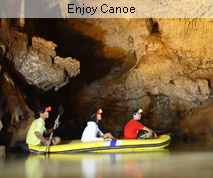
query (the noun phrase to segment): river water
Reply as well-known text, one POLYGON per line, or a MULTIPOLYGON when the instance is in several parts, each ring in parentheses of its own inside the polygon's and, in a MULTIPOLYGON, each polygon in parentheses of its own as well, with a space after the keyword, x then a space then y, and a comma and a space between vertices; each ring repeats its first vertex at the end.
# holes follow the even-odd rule
POLYGON ((49 178, 47 177, 55 178, 77 177, 82 178, 111 178, 115 177, 136 178, 209 178, 213 178, 213 145, 204 143, 171 143, 169 147, 166 149, 155 151, 131 153, 115 153, 105 154, 101 153, 73 154, 52 154, 48 156, 41 155, 11 154, 13 153, 7 154, 6 158, 0 158, 0 178, 49 178))

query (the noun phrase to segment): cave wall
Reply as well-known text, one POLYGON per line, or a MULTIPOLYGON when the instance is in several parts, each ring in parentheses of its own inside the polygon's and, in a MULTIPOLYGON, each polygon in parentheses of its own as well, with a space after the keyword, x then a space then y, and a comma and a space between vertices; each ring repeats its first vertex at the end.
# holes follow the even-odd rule
POLYGON ((45 105, 49 105, 56 106, 53 101, 56 101, 57 91, 68 83, 70 78, 74 77, 80 73, 80 62, 70 57, 66 57, 64 58, 56 55, 55 49, 58 45, 50 41, 46 40, 37 36, 30 36, 22 31, 24 30, 18 28, 12 19, 1 19, 0 40, 1 53, 0 57, 1 75, 0 79, 1 83, 0 102, 0 107, 1 133, 0 131, 1 144, 7 145, 16 140, 25 140, 28 129, 34 118, 34 112, 36 108, 45 105), (43 96, 50 95, 47 99, 43 96), (51 92, 55 93, 52 97, 51 92))
MULTIPOLYGON (((212 19, 82 19, 66 19, 38 20, 28 19, 25 26, 25 33, 7 27, 3 28, 7 23, 2 21, 0 38, 1 52, 8 60, 9 65, 27 86, 33 86, 37 89, 42 90, 44 94, 53 89, 53 102, 57 92, 60 92, 68 110, 71 108, 73 116, 65 119, 73 121, 68 122, 74 129, 76 122, 80 123, 76 130, 83 130, 90 113, 101 107, 104 111, 103 119, 99 127, 105 132, 111 132, 117 137, 122 137, 125 124, 130 118, 130 110, 134 108, 143 108, 144 112, 143 123, 154 130, 159 134, 169 132, 179 135, 194 135, 199 138, 200 131, 195 132, 192 127, 194 123, 207 122, 203 113, 199 108, 203 106, 208 109, 206 114, 211 116, 212 100, 213 72, 212 67, 213 39, 212 35, 213 29, 212 19), (66 87, 71 77, 76 77, 72 82, 70 87, 66 87), (56 56, 56 49, 59 54, 64 57, 56 56), (76 76, 79 72, 80 62, 81 66, 80 75, 76 76), (185 122, 189 118, 193 118, 189 122, 185 122), (41 71, 45 71, 44 75, 41 75, 41 71), (55 29, 51 30, 53 24, 55 29), (195 116, 192 114, 197 111, 195 116), (73 58, 65 56, 74 56, 73 58), (198 119, 194 118, 199 115, 198 119)), ((212 122, 208 116, 208 120, 211 124, 202 124, 202 138, 211 138, 212 132, 212 122)), ((1 74, 5 71, 4 63, 1 59, 1 74)), ((31 123, 30 122, 20 123, 20 128, 31 123)), ((79 138, 81 132, 76 132, 79 138)), ((32 106, 37 104, 34 100, 32 106)))
POLYGON ((189 115, 188 115, 184 118, 180 124, 180 127, 185 129, 181 130, 180 135, 193 135, 197 136, 208 143, 211 143, 212 141, 213 122, 212 121, 213 110, 212 108, 213 104, 213 100, 208 101, 210 102, 205 103, 195 110, 189 115))
MULTIPOLYGON (((79 104, 91 111, 99 107, 103 107, 106 111, 106 120, 103 119, 102 128, 113 132, 116 127, 114 134, 122 133, 125 124, 129 118, 130 109, 143 107, 145 117, 144 122, 159 133, 172 132, 178 133, 186 127, 180 128, 181 121, 190 116, 191 112, 195 110, 204 103, 212 99, 212 79, 213 73, 212 69, 213 65, 212 55, 213 51, 212 40, 213 28, 212 19, 114 19, 85 19, 84 23, 78 21, 73 24, 73 28, 77 29, 86 35, 102 41, 106 46, 122 48, 127 52, 123 58, 123 64, 116 69, 111 71, 107 77, 99 81, 95 82, 83 91, 80 92, 79 98, 79 104), (85 31, 86 26, 93 26, 89 29, 99 28, 96 33, 92 30, 85 31), (128 57, 131 52, 131 59, 135 61, 135 65, 128 63, 128 57), (130 65, 128 68, 124 68, 125 64, 130 65)), ((204 135, 212 135, 211 129, 207 129, 204 135)), ((200 121, 206 118, 201 114, 200 121)))

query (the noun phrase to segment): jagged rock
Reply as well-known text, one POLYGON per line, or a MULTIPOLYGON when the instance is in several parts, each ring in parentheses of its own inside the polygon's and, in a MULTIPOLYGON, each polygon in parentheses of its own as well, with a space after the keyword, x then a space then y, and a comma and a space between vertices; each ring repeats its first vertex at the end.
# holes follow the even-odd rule
MULTIPOLYGON (((4 73, 3 75, 2 86, 2 91, 6 101, 2 101, 3 96, 1 99, 1 109, 2 107, 2 103, 6 104, 5 109, 6 107, 5 113, 9 113, 11 117, 7 119, 9 119, 6 123, 7 127, 6 127, 8 131, 12 133, 11 142, 14 140, 25 140, 26 135, 31 122, 34 120, 34 112, 29 109, 25 100, 26 99, 24 93, 22 93, 12 80, 8 75, 9 74, 4 73), (8 123, 10 123, 10 125, 8 128, 8 123)), ((0 121, 0 131, 2 126, 0 121)))
POLYGON ((162 41, 178 55, 184 59, 183 61, 193 60, 190 62, 194 62, 200 65, 195 59, 198 58, 204 68, 203 64, 204 65, 208 65, 211 64, 212 66, 212 38, 213 28, 212 19, 204 18, 194 18, 192 19, 188 18, 184 18, 186 19, 155 19, 158 24, 159 28, 159 32, 161 33, 162 41))
POLYGON ((213 122, 212 118, 213 112, 213 100, 211 100, 201 106, 181 119, 179 127, 178 132, 177 134, 182 135, 192 136, 198 139, 207 140, 205 141, 212 142, 213 140, 212 136, 213 134, 213 122))
POLYGON ((109 108, 108 112, 114 112, 109 114, 107 119, 108 123, 114 123, 114 126, 105 124, 105 128, 114 127, 118 128, 113 118, 114 116, 119 120, 118 125, 124 125, 127 119, 129 111, 133 108, 137 108, 142 107, 146 115, 146 124, 160 132, 174 129, 176 121, 189 112, 199 107, 204 102, 211 99, 212 85, 212 50, 212 25, 211 20, 207 19, 153 19, 152 23, 145 19, 132 19, 128 22, 123 19, 100 19, 96 20, 92 19, 87 19, 83 22, 77 22, 73 27, 86 35, 102 41, 106 45, 113 47, 118 46, 127 51, 134 51, 136 54, 136 63, 134 67, 127 69, 126 73, 122 71, 126 78, 118 74, 122 69, 118 70, 118 73, 114 76, 110 72, 111 79, 105 77, 105 83, 99 82, 95 82, 87 88, 80 94, 84 101, 93 108, 99 106, 109 108), (98 32, 103 31, 101 36, 91 30, 85 31, 82 27, 88 26, 92 29, 97 28, 98 32), (116 107, 118 102, 125 113, 117 114, 120 108, 116 107), (119 86, 115 91, 114 88, 119 82, 119 86), (136 22, 140 22, 140 27, 136 24, 136 22), (202 32, 205 28, 205 33, 202 32), (115 81, 116 76, 118 80, 115 81))
POLYGON ((126 19, 85 19, 83 24, 81 20, 77 19, 75 20, 68 20, 69 25, 74 29, 81 32, 86 36, 88 36, 98 41, 101 41, 104 45, 103 50, 104 56, 109 58, 120 59, 124 57, 128 51, 136 51, 137 58, 140 59, 143 54, 144 50, 144 42, 149 35, 149 30, 146 25, 150 26, 147 19, 131 19, 130 21, 126 19))
POLYGON ((57 55, 54 59, 54 63, 59 65, 59 67, 63 69, 67 72, 69 77, 71 78, 76 76, 76 75, 80 73, 80 62, 75 59, 70 58, 72 57, 62 58, 58 56, 57 55))
POLYGON ((0 57, 4 55, 6 51, 5 46, 2 44, 0 44, 0 57))
POLYGON ((0 121, 0 131, 3 127, 1 120, 0 121))
MULTIPOLYGON (((78 95, 73 95, 77 101, 76 111, 85 111, 85 113, 79 112, 81 114, 80 121, 85 121, 89 113, 100 107, 104 108, 104 118, 101 124, 102 130, 122 133, 125 123, 129 118, 129 113, 132 108, 142 107, 144 110, 146 124, 160 133, 178 127, 176 124, 177 120, 185 119, 185 115, 201 107, 204 102, 212 99, 212 50, 212 34, 213 26, 212 19, 108 19, 68 19, 66 27, 71 28, 75 32, 88 37, 98 43, 92 43, 99 46, 90 46, 94 52, 94 56, 100 56, 104 58, 111 59, 110 64, 111 69, 107 76, 102 76, 100 80, 83 87, 83 90, 77 91, 78 95), (132 57, 128 61, 135 61, 127 63, 125 57, 128 55, 132 57), (113 67, 117 60, 120 60, 120 66, 113 67)), ((20 72, 26 78, 28 83, 34 85, 43 90, 47 91, 53 88, 57 89, 67 83, 68 77, 72 76, 76 76, 79 70, 79 64, 74 62, 77 68, 73 69, 69 58, 62 59, 56 56, 54 43, 49 42, 43 39, 36 37, 32 38, 32 45, 27 48, 28 40, 25 35, 15 32, 14 34, 6 35, 2 39, 8 38, 8 44, 3 40, 3 45, 8 46, 12 50, 6 52, 7 56, 15 65, 16 70, 20 72), (15 37, 19 37, 20 43, 18 43, 15 37), (50 72, 52 76, 47 76, 50 72), (37 73, 43 74, 38 76, 37 73), (45 69, 47 72, 43 73, 45 69)), ((195 134, 196 127, 191 127, 190 132, 195 134)), ((98 69, 104 69, 105 65, 100 65, 98 69)), ((205 123, 202 128, 204 129, 209 126, 205 123)), ((197 123, 196 118, 193 122, 197 123)))
MULTIPOLYGON (((209 85, 209 86, 211 90, 212 93, 213 91, 213 67, 211 68, 207 68, 199 69, 189 74, 190 77, 194 80, 199 82, 199 80, 201 84, 201 82, 204 83, 203 82, 207 83, 207 87, 209 85), (209 84, 208 83, 209 81, 209 84)), ((205 84, 203 85, 202 83, 200 87, 200 90, 206 90, 203 92, 206 92, 206 94, 209 94, 209 88, 207 88, 205 84)))
POLYGON ((5 157, 5 146, 0 146, 0 157, 5 157))
POLYGON ((33 37, 32 42, 32 46, 29 47, 29 53, 28 51, 26 59, 21 63, 21 67, 17 70, 19 71, 23 74, 26 79, 26 80, 30 85, 34 85, 39 88, 43 90, 47 91, 59 85, 68 79, 64 71, 59 66, 54 64, 53 61, 54 56, 55 57, 56 53, 54 50, 56 46, 57 45, 53 43, 37 37, 33 37))
POLYGON ((56 64, 54 58, 56 55, 55 49, 57 45, 50 41, 37 37, 32 37, 32 45, 28 47, 28 36, 15 30, 11 30, 9 35, 8 42, 4 41, 4 45, 7 45, 8 51, 6 52, 6 56, 9 60, 14 66, 17 72, 20 76, 24 80, 30 85, 36 86, 38 88, 47 91, 53 88, 59 88, 69 82, 69 77, 73 77, 77 75, 80 71, 80 64, 75 60, 71 58, 67 58, 63 60, 62 57, 59 61, 57 56, 56 60, 56 64))
MULTIPOLYGON (((161 94, 175 98, 176 102, 174 103, 176 106, 180 105, 184 105, 184 110, 188 110, 191 104, 191 103, 198 104, 198 101, 202 102, 208 99, 210 94, 208 83, 202 82, 200 83, 192 81, 185 73, 184 68, 174 56, 166 51, 165 45, 162 41, 159 33, 152 33, 146 41, 145 54, 141 59, 139 63, 133 71, 129 75, 126 82, 127 93, 126 98, 129 100, 139 101, 137 103, 137 107, 141 106, 147 107, 148 103, 143 102, 143 98, 149 93, 153 95, 161 95, 161 94), (202 87, 202 90, 198 89, 202 87)), ((131 102, 128 102, 129 106, 131 106, 131 102)))
POLYGON ((8 110, 11 114, 11 121, 10 121, 12 125, 15 125, 18 121, 19 123, 19 119, 23 118, 23 112, 21 108, 23 105, 27 106, 24 100, 22 95, 19 90, 15 87, 14 83, 10 77, 5 73, 4 72, 2 86, 2 90, 6 98, 7 102, 7 112, 8 110))

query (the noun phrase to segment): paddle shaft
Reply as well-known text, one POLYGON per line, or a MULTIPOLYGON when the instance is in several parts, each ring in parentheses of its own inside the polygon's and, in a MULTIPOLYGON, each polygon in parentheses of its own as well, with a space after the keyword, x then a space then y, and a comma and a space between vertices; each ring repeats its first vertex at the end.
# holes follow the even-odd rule
MULTIPOLYGON (((56 128, 57 124, 59 121, 60 115, 58 115, 54 125, 54 130, 52 131, 50 136, 49 138, 50 142, 53 136, 53 133, 56 128)), ((50 145, 51 144, 47 144, 47 146, 45 152, 46 153, 50 145)))

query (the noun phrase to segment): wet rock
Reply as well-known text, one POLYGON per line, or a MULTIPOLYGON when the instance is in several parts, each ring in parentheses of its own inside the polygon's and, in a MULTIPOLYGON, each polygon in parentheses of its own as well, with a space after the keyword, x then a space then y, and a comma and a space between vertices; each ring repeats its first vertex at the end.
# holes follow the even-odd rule
POLYGON ((0 146, 0 157, 5 157, 5 147, 4 146, 0 146))
POLYGON ((189 76, 194 80, 200 83, 200 89, 204 94, 208 94, 211 92, 209 91, 210 89, 212 93, 213 91, 213 63, 212 66, 211 66, 208 68, 199 69, 191 73, 190 74, 189 76))
MULTIPOLYGON (((76 97, 76 111, 82 114, 78 119, 84 123, 88 117, 89 113, 100 107, 104 108, 104 118, 100 125, 103 131, 112 131, 122 133, 125 124, 129 118, 130 109, 142 107, 144 110, 146 124, 159 132, 167 131, 178 127, 177 120, 186 120, 185 115, 194 112, 207 101, 212 99, 212 42, 213 24, 211 19, 130 19, 69 19, 66 26, 73 29, 79 33, 96 41, 97 46, 90 46, 95 55, 100 56, 106 59, 112 58, 112 63, 105 60, 111 70, 100 77, 96 77, 100 80, 85 85, 81 91, 75 91, 72 96, 76 97), (120 61, 119 66, 114 67, 115 61, 120 61), (127 55, 128 57, 128 64, 126 61, 127 55)), ((32 38, 32 46, 25 35, 16 32, 10 35, 5 34, 2 38, 3 44, 8 46, 11 51, 7 51, 7 56, 15 65, 16 70, 21 73, 30 85, 34 85, 42 90, 47 91, 53 88, 56 90, 67 83, 68 77, 75 76, 79 71, 79 64, 75 62, 71 62, 70 58, 63 59, 56 56, 55 50, 56 44, 37 37, 32 38), (3 40, 9 38, 8 44, 3 40), (77 66, 73 68, 72 63, 77 66), (48 76, 51 72, 52 76, 48 76)), ((209 121, 202 117, 199 118, 204 121, 201 128, 210 132, 208 123, 209 121)), ((196 127, 188 127, 192 135, 200 133, 195 131, 196 127)), ((105 64, 96 68, 102 70, 106 68, 105 64)), ((195 118, 192 122, 200 124, 195 118)), ((203 134, 206 136, 211 134, 203 134)))
POLYGON ((94 105, 108 108, 112 105, 109 111, 114 113, 107 117, 110 124, 114 117, 119 118, 120 122, 111 127, 117 128, 119 124, 123 126, 128 119, 131 108, 143 108, 146 114, 146 124, 160 132, 167 131, 171 131, 176 127, 177 121, 185 114, 193 111, 211 98, 212 88, 212 49, 211 35, 213 31, 212 24, 209 19, 154 19, 152 24, 144 19, 132 19, 126 23, 125 20, 106 20, 100 19, 98 20, 88 19, 82 23, 78 22, 75 28, 84 33, 82 26, 90 26, 91 30, 95 26, 102 27, 106 36, 98 36, 90 30, 85 32, 85 35, 102 40, 105 45, 118 46, 128 51, 134 51, 136 57, 135 64, 130 68, 126 67, 127 71, 122 73, 125 77, 120 74, 116 84, 112 82, 117 75, 111 76, 111 80, 106 80, 106 84, 97 81, 81 92, 82 96, 89 105, 94 105), (118 110, 115 103, 120 103, 120 107, 124 108, 123 113, 117 114, 118 110), (119 82, 119 86, 116 91, 114 88, 119 82), (202 33, 202 29, 206 29, 205 33, 202 33), (137 24, 141 25, 137 29, 137 24), (116 21, 116 25, 112 24, 116 21), (122 27, 125 23, 125 28, 122 27))
POLYGON ((181 119, 179 128, 180 128, 177 134, 181 135, 185 135, 188 136, 193 135, 197 138, 201 140, 204 140, 209 142, 213 142, 213 137, 212 139, 213 131, 213 123, 212 119, 213 111, 213 100, 211 100, 202 105, 202 106, 191 112, 181 119))
MULTIPOLYGON (((3 112, 0 112, 0 118, 4 119, 4 123, 5 127, 3 135, 7 132, 11 133, 4 137, 5 140, 7 136, 8 138, 7 143, 9 143, 13 141, 14 140, 25 140, 28 129, 30 124, 29 122, 34 119, 34 115, 33 111, 29 109, 27 104, 25 100, 27 98, 26 97, 23 92, 19 89, 10 76, 6 73, 3 74, 2 85, 2 90, 3 94, 1 97, 0 103, 0 107, 3 109, 4 108, 3 112)), ((2 128, 2 124, 0 121, 0 128, 2 128)))
POLYGON ((56 49, 57 45, 50 41, 48 41, 42 38, 36 37, 32 37, 32 45, 29 46, 28 36, 15 30, 10 30, 10 34, 8 38, 8 42, 4 40, 4 45, 7 45, 8 50, 6 56, 10 65, 13 65, 19 76, 21 78, 29 84, 34 86, 42 90, 47 91, 53 88, 58 88, 68 83, 69 81, 69 77, 73 77, 77 75, 80 71, 80 63, 70 57, 63 60, 63 58, 56 58, 56 64, 54 59, 56 56, 55 47, 56 49))
POLYGON ((5 74, 4 72, 3 77, 2 86, 2 90, 4 94, 6 101, 6 112, 8 112, 9 111, 11 115, 11 119, 9 121, 14 127, 19 121, 21 119, 27 118, 30 111, 26 103, 24 98, 24 94, 17 88, 16 87, 13 81, 6 72, 5 74))
POLYGON ((1 119, 0 122, 0 131, 3 127, 3 125, 1 119))
POLYGON ((80 73, 80 62, 75 59, 71 58, 72 57, 62 58, 58 56, 57 55, 54 59, 54 63, 59 65, 59 67, 63 69, 67 72, 69 77, 71 78, 76 76, 76 75, 80 73))
POLYGON ((25 140, 28 129, 34 117, 33 111, 29 109, 26 102, 27 98, 24 92, 28 87, 28 89, 32 88, 39 92, 44 91, 48 91, 53 88, 57 90, 68 83, 70 77, 74 77, 80 73, 80 63, 76 60, 70 57, 65 59, 64 58, 56 57, 56 53, 55 49, 57 45, 50 41, 37 37, 33 37, 29 40, 27 35, 19 32, 15 29, 10 29, 6 24, 4 29, 1 25, 0 34, 0 39, 1 49, 7 49, 2 51, 1 56, 2 78, 1 76, 1 91, 0 108, 1 106, 0 119, 4 115, 5 128, 3 134, 7 135, 6 145, 15 140, 25 140))

